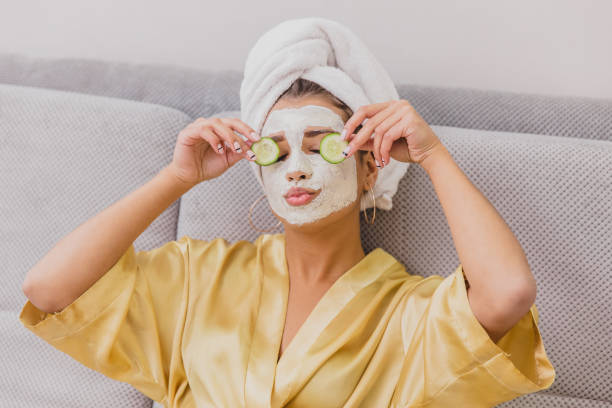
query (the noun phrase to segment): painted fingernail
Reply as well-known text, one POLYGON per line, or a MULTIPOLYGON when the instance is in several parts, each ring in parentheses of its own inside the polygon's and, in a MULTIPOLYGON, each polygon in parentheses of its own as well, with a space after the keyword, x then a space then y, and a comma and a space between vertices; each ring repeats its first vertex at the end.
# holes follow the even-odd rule
POLYGON ((247 156, 248 156, 250 160, 255 160, 256 158, 256 156, 252 150, 248 150, 247 152, 247 156))
POLYGON ((382 164, 385 165, 386 165, 384 158, 381 158, 382 164))
POLYGON ((379 168, 381 167, 379 162, 375 159, 376 166, 379 168))
POLYGON ((351 146, 350 145, 346 147, 343 151, 344 152, 342 152, 345 157, 347 156, 351 149, 351 146))
POLYGON ((239 143, 240 142, 235 141, 233 145, 236 152, 239 153, 241 152, 241 147, 239 143))
POLYGON ((262 138, 255 132, 251 132, 250 136, 256 139, 256 140, 260 140, 262 138))
POLYGON ((344 128, 341 133, 341 139, 344 140, 345 140, 347 132, 346 128, 345 130, 344 128))
POLYGON ((220 152, 224 151, 223 150, 223 146, 220 142, 217 146, 217 150, 220 152))

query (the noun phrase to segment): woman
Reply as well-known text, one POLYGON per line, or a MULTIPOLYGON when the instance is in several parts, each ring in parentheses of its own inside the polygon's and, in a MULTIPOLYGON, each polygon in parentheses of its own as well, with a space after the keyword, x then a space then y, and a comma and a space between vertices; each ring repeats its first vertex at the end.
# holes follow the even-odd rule
POLYGON ((173 159, 154 179, 82 225, 66 237, 27 274, 23 289, 29 299, 19 316, 24 326, 87 366, 117 380, 124 381, 168 407, 222 406, 405 407, 486 407, 551 386, 555 371, 547 358, 537 326, 534 279, 519 243, 497 212, 461 171, 446 148, 407 100, 392 100, 363 105, 355 112, 337 96, 316 83, 299 77, 276 99, 261 121, 244 121, 237 118, 199 118, 179 133, 173 159), (365 255, 360 240, 359 213, 368 193, 375 209, 375 189, 384 168, 395 162, 419 164, 428 172, 447 218, 462 263, 449 277, 409 275, 398 261, 380 247, 365 255), (185 236, 154 250, 135 252, 132 242, 172 202, 198 184, 217 177, 243 158, 251 162, 272 210, 284 228, 283 234, 262 234, 253 242, 229 243, 222 238, 204 241, 185 236), (324 161, 319 152, 320 140, 331 132, 341 132, 350 143, 344 161, 335 164, 324 161), (281 156, 270 166, 258 166, 251 146, 263 136, 277 139, 281 156), (75 266, 84 262, 93 266, 85 271, 75 266))

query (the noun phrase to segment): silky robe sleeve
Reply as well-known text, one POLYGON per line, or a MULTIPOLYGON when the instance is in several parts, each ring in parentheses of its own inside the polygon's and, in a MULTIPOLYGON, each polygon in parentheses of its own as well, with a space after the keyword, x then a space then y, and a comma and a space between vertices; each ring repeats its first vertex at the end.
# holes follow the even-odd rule
POLYGON ((188 267, 188 240, 186 236, 177 241, 172 241, 152 250, 136 252, 133 244, 108 271, 74 301, 58 313, 46 313, 40 310, 28 300, 18 317, 24 326, 57 349, 67 354, 84 365, 113 379, 130 384, 153 400, 160 401, 165 398, 169 383, 169 377, 182 367, 180 348, 187 307, 187 298, 189 282, 188 267))
MULTIPOLYGON (((408 351, 407 358, 419 353, 415 361, 419 361, 418 370, 424 375, 419 407, 491 407, 519 396, 548 388, 554 381, 555 371, 545 352, 542 338, 537 325, 539 316, 535 305, 495 344, 473 313, 467 297, 467 279, 460 264, 453 274, 443 279, 433 291, 424 312, 420 342, 414 349, 408 351)), ((405 392, 411 385, 406 382, 397 386, 405 392)))

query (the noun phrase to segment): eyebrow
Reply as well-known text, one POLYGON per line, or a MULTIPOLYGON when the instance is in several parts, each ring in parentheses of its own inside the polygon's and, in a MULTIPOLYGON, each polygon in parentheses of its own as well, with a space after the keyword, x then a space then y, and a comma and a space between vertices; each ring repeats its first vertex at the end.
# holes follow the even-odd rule
MULTIPOLYGON (((305 131, 304 134, 304 138, 310 138, 325 133, 337 133, 334 129, 328 128, 326 129, 321 129, 305 131)), ((285 139, 284 135, 275 135, 273 136, 267 136, 278 142, 285 139)))

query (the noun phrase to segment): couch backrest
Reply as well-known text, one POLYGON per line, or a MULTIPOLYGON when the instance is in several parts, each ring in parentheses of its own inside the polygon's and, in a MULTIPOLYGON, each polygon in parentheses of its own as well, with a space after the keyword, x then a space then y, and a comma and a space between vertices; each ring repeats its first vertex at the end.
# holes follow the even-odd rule
MULTIPOLYGON (((0 82, 59 89, 153 103, 171 107, 184 112, 193 118, 206 117, 219 112, 240 109, 239 94, 242 72, 233 70, 217 71, 205 69, 196 69, 158 64, 139 64, 75 58, 47 58, 5 53, 0 55, 0 82)), ((410 84, 397 84, 400 97, 409 101, 428 123, 434 125, 479 129, 542 134, 604 140, 612 140, 612 100, 580 97, 543 95, 472 89, 426 86, 410 84)))

